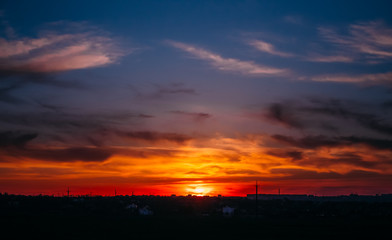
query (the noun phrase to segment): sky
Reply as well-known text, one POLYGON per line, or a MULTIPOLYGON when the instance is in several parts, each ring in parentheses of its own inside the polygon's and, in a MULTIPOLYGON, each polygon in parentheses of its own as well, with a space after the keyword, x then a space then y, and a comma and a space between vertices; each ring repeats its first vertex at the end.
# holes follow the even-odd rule
POLYGON ((259 182, 261 193, 303 194, 324 195, 392 193, 392 47, 392 2, 385 1, 147 1, 5 1, 0 2, 0 192, 35 195, 42 194, 62 196, 69 187, 71 194, 111 195, 116 194, 181 195, 244 196, 255 191, 255 181, 259 182))

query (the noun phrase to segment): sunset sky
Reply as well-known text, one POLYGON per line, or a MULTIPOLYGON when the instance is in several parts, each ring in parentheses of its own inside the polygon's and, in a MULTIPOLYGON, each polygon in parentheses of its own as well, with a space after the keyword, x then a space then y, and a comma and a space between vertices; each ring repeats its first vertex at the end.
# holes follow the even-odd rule
POLYGON ((279 187, 282 194, 310 194, 323 195, 392 193, 392 1, 386 1, 142 1, 14 1, 2 0, 0 4, 0 192, 19 194, 65 194, 68 186, 72 194, 114 195, 114 188, 118 194, 203 195, 243 196, 254 191, 255 180, 259 181, 261 193, 277 194, 279 187))

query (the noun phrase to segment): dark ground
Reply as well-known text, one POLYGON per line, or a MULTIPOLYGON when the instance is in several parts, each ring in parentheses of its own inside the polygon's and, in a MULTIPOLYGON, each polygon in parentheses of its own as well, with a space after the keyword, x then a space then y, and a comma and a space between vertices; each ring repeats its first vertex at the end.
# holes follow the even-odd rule
POLYGON ((6 237, 1 239, 390 239, 392 227, 392 202, 377 202, 360 201, 330 202, 277 200, 267 201, 259 201, 258 218, 255 214, 255 202, 244 198, 151 197, 144 196, 132 197, 58 197, 38 196, 34 197, 7 195, 0 195, 0 217, 1 235, 6 237), (222 216, 222 206, 231 206, 236 209, 232 216, 222 216), (150 216, 142 216, 137 210, 143 206, 148 206, 154 213, 150 216), (128 208, 130 204, 138 205, 138 208, 128 208))

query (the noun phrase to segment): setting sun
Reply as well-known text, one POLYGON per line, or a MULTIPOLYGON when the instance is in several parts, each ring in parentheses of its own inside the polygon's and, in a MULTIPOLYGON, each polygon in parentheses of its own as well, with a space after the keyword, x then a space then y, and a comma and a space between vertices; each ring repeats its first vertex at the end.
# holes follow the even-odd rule
POLYGON ((201 194, 200 195, 204 193, 205 193, 205 189, 200 187, 198 187, 194 190, 197 194, 201 194))
POLYGON ((211 194, 212 194, 214 189, 212 187, 206 186, 202 184, 194 184, 190 185, 185 189, 187 194, 199 196, 205 196, 211 194))

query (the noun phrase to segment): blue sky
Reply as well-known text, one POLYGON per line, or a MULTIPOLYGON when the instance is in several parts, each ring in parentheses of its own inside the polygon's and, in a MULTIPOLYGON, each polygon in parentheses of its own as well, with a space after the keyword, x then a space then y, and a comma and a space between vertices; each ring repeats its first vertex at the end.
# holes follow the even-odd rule
MULTIPOLYGON (((3 1, 0 5, 0 110, 4 113, 0 118, 0 146, 5 157, 0 163, 3 174, 0 182, 11 181, 16 172, 29 181, 54 177, 59 160, 68 171, 57 185, 45 188, 36 183, 35 189, 54 191, 71 178, 85 188, 86 178, 121 175, 123 179, 113 180, 113 185, 132 177, 142 184, 175 172, 170 184, 199 181, 220 185, 231 181, 246 184, 251 180, 264 177, 271 188, 283 179, 310 180, 326 177, 327 183, 301 189, 302 192, 315 192, 343 193, 358 191, 369 193, 390 191, 386 183, 392 175, 390 155, 392 147, 391 93, 392 75, 392 21, 390 1, 101 1, 3 1), (171 168, 146 164, 149 154, 133 156, 130 152, 155 150, 151 159, 162 158, 171 168), (363 187, 358 180, 369 176, 369 187, 363 187), (181 151, 189 151, 180 168, 181 151), (95 163, 96 175, 90 175, 91 163, 95 163), (208 149, 210 158, 198 155, 208 149), (170 157, 161 152, 179 151, 170 157), (123 161, 128 154, 132 156, 126 165, 123 161), (26 172, 36 177, 27 178, 26 172), (210 174, 194 174, 203 171, 210 174), (46 169, 45 176, 39 171, 46 169)), ((240 189, 219 189, 230 194, 244 193, 245 185, 240 189)), ((219 187, 208 187, 212 193, 217 193, 219 187)), ((25 191, 11 187, 8 191, 25 191)), ((296 192, 288 186, 287 191, 296 192)))

